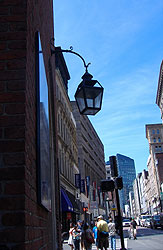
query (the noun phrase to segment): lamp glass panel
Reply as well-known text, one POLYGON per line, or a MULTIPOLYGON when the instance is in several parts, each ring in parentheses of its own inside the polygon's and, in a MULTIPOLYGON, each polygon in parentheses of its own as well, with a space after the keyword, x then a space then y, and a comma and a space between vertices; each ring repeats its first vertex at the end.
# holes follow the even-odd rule
POLYGON ((85 103, 84 97, 84 93, 83 89, 80 89, 80 90, 76 92, 75 96, 77 104, 79 108, 80 112, 84 112, 82 111, 86 108, 85 103))
POLYGON ((101 105, 102 93, 101 91, 98 96, 94 99, 95 102, 95 106, 96 108, 100 108, 101 105))
POLYGON ((101 104, 102 94, 103 89, 98 87, 88 88, 90 87, 85 87, 85 95, 87 106, 88 108, 92 108, 99 109, 101 104))

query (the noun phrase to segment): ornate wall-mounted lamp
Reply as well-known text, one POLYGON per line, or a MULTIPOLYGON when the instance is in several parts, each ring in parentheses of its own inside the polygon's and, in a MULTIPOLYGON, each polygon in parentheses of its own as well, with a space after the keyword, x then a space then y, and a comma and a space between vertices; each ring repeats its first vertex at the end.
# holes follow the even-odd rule
POLYGON ((52 42, 55 39, 52 39, 51 44, 53 48, 51 50, 51 54, 66 52, 67 53, 71 53, 76 55, 81 58, 84 64, 85 70, 85 72, 83 76, 82 77, 82 82, 79 84, 77 89, 75 95, 76 102, 80 113, 83 115, 94 115, 101 110, 102 103, 103 91, 104 90, 100 83, 96 80, 91 79, 94 77, 88 72, 88 67, 90 64, 91 63, 86 64, 84 58, 79 54, 75 52, 74 52, 72 47, 71 46, 69 50, 60 49, 62 48, 60 47, 56 49, 52 42))

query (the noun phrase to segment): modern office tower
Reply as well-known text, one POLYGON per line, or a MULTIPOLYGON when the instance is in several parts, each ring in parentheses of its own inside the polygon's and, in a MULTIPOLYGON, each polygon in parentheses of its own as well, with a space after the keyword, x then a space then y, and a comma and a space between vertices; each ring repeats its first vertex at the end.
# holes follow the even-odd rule
POLYGON ((120 202, 121 208, 123 211, 124 213, 125 209, 125 205, 129 204, 129 192, 132 191, 133 191, 133 182, 136 177, 136 173, 134 160, 126 156, 119 154, 117 154, 116 157, 117 161, 118 173, 119 176, 122 176, 123 180, 123 189, 119 191, 120 198, 120 202))
POLYGON ((109 179, 111 176, 111 170, 110 161, 108 161, 105 163, 106 173, 106 179, 109 179))

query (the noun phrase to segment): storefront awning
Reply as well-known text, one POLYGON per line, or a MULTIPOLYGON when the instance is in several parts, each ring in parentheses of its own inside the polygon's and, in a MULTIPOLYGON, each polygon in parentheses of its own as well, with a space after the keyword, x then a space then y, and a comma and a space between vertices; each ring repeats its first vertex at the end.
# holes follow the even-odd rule
POLYGON ((61 190, 61 202, 62 212, 73 212, 74 211, 73 206, 66 192, 66 190, 65 192, 62 188, 61 190))
POLYGON ((68 197, 71 202, 71 203, 73 206, 73 211, 77 213, 81 212, 80 211, 80 209, 75 198, 75 196, 66 190, 66 193, 68 197))

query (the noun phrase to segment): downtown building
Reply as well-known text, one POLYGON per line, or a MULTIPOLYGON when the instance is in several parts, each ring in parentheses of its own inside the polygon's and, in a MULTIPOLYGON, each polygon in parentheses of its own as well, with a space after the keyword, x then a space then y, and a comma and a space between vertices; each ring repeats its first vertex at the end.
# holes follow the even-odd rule
MULTIPOLYGON (((160 69, 158 84, 156 100, 156 103, 160 109, 161 114, 161 118, 163 122, 163 61, 162 61, 160 69)), ((158 155, 157 153, 157 158, 156 162, 158 167, 158 175, 160 187, 161 195, 160 193, 161 204, 162 212, 163 210, 163 153, 159 153, 158 155)))
POLYGON ((59 171, 57 163, 58 147, 56 139, 56 101, 55 96, 56 92, 55 71, 55 55, 51 53, 51 40, 54 36, 53 11, 53 0, 46 1, 22 0, 14 0, 10 1, 1 1, 1 13, 0 20, 1 24, 0 59, 0 124, 0 157, 1 161, 0 174, 0 249, 14 250, 61 249, 60 196, 59 171))
POLYGON ((135 206, 134 215, 137 219, 141 214, 151 214, 151 209, 150 197, 149 199, 151 192, 150 184, 149 179, 150 181, 148 172, 144 169, 140 174, 139 172, 136 178, 133 183, 134 198, 135 206))
POLYGON ((104 147, 100 139, 88 117, 85 115, 81 115, 79 112, 75 101, 70 102, 72 105, 73 115, 75 119, 76 123, 77 136, 78 158, 78 162, 79 170, 81 181, 81 185, 80 189, 81 191, 80 196, 80 200, 82 203, 82 207, 87 210, 82 216, 81 220, 85 219, 88 221, 94 220, 99 214, 106 215, 106 206, 104 194, 100 190, 100 182, 102 179, 106 179, 105 163, 104 158, 104 147))
POLYGON ((68 81, 70 77, 63 54, 60 47, 56 47, 56 54, 55 58, 56 70, 56 88, 57 110, 57 130, 58 152, 58 159, 59 175, 60 185, 61 207, 61 214, 62 232, 69 232, 70 221, 76 224, 80 217, 80 210, 81 204, 78 197, 80 192, 75 186, 75 175, 79 174, 78 161, 78 151, 76 137, 76 124, 75 120, 73 116, 71 104, 70 100, 68 96, 68 81))
POLYGON ((149 176, 151 190, 150 191, 150 195, 149 199, 151 210, 151 214, 161 213, 162 209, 162 199, 161 192, 162 194, 163 172, 163 167, 162 163, 163 155, 163 124, 149 124, 147 125, 146 126, 146 138, 148 139, 149 147, 149 152, 150 154, 148 160, 148 164, 147 164, 149 176))
POLYGON ((120 205, 123 213, 125 213, 125 205, 129 205, 130 203, 129 194, 132 190, 133 192, 133 182, 136 177, 136 173, 134 160, 126 156, 119 154, 117 154, 116 157, 117 161, 118 175, 122 177, 123 179, 123 189, 121 190, 119 190, 120 201, 120 205))

